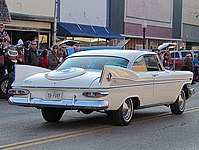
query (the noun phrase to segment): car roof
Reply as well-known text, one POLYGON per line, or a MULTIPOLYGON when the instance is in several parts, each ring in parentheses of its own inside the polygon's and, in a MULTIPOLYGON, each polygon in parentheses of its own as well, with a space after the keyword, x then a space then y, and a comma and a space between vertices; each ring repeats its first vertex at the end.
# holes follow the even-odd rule
POLYGON ((172 52, 199 52, 199 50, 177 50, 175 51, 169 51, 172 52))
POLYGON ((65 44, 69 46, 72 46, 76 44, 80 44, 80 42, 79 41, 71 40, 64 40, 57 43, 57 45, 61 46, 59 45, 65 44))
POLYGON ((69 57, 80 56, 106 56, 121 57, 126 58, 124 59, 132 60, 137 57, 144 54, 155 54, 157 53, 147 51, 137 50, 126 50, 110 49, 112 50, 108 49, 103 49, 105 50, 97 50, 83 51, 75 53, 69 56, 69 57))

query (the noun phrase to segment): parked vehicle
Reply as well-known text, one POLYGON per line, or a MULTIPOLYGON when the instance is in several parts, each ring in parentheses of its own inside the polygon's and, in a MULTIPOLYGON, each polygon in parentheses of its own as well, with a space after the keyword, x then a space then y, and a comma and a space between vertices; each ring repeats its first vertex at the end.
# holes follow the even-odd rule
POLYGON ((177 46, 177 43, 163 43, 162 45, 158 46, 158 48, 156 49, 161 50, 167 50, 172 51, 170 50, 175 50, 177 46))
POLYGON ((2 43, 0 43, 0 98, 2 98, 2 99, 6 97, 6 88, 8 81, 8 75, 5 75, 5 69, 4 60, 4 56, 5 52, 4 47, 2 43))
POLYGON ((170 51, 171 59, 171 63, 175 66, 175 70, 181 70, 184 58, 186 57, 186 56, 188 52, 191 56, 190 57, 194 58, 195 54, 197 54, 199 51, 197 50, 181 50, 177 51, 170 51))
POLYGON ((49 122, 56 122, 60 120, 65 110, 77 110, 85 114, 89 114, 95 111, 100 111, 112 116, 112 118, 117 125, 128 125, 132 119, 134 114, 134 110, 137 109, 161 105, 170 106, 171 112, 174 114, 180 114, 184 113, 186 100, 194 93, 194 89, 191 86, 191 82, 193 77, 193 73, 186 71, 175 71, 165 70, 156 53, 152 52, 131 50, 113 50, 95 50, 78 52, 69 56, 57 69, 53 71, 43 68, 32 66, 26 66, 16 65, 16 79, 13 85, 13 89, 8 92, 14 96, 9 98, 9 104, 30 107, 35 107, 41 110, 42 115, 45 120, 49 122))

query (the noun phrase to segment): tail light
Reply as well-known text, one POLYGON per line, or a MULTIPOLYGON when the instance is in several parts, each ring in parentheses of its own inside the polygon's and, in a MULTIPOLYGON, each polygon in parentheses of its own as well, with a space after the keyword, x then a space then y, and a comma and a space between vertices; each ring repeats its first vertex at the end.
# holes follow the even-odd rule
POLYGON ((110 93, 107 92, 97 91, 86 91, 82 93, 83 96, 88 97, 101 97, 106 96, 110 93))
POLYGON ((25 89, 9 89, 8 92, 9 94, 14 95, 26 95, 30 93, 30 91, 25 89))

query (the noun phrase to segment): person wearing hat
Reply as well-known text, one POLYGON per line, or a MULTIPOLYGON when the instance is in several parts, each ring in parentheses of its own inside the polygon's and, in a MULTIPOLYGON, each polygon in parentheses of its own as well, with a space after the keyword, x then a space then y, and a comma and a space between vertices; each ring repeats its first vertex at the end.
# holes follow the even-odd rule
POLYGON ((8 49, 8 50, 5 54, 5 73, 8 74, 8 82, 6 90, 7 88, 7 99, 10 95, 8 94, 8 90, 11 88, 11 84, 14 82, 15 72, 15 65, 17 62, 18 53, 14 46, 10 46, 8 49))

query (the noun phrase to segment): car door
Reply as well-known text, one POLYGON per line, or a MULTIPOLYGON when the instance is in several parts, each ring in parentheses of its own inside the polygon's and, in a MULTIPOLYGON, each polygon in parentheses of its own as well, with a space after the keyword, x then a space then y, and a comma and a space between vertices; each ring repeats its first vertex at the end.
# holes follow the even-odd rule
POLYGON ((171 56, 171 63, 175 66, 174 70, 180 70, 182 66, 183 62, 183 60, 179 52, 177 51, 172 51, 174 52, 170 52, 171 56))
POLYGON ((145 105, 149 105, 153 104, 154 97, 153 92, 153 84, 154 80, 151 72, 148 72, 147 69, 146 63, 144 57, 145 56, 139 56, 134 62, 132 66, 132 71, 134 71, 139 78, 134 82, 136 82, 138 86, 134 86, 132 90, 136 90, 140 100, 140 104, 141 106, 145 105))
POLYGON ((145 61, 147 65, 147 68, 148 72, 151 72, 154 82, 153 93, 154 98, 153 102, 156 104, 166 103, 169 102, 173 101, 175 97, 178 89, 174 87, 176 86, 175 81, 175 80, 173 77, 173 71, 168 70, 164 70, 164 67, 163 69, 161 63, 159 60, 156 55, 148 55, 146 56, 145 57, 145 61))

